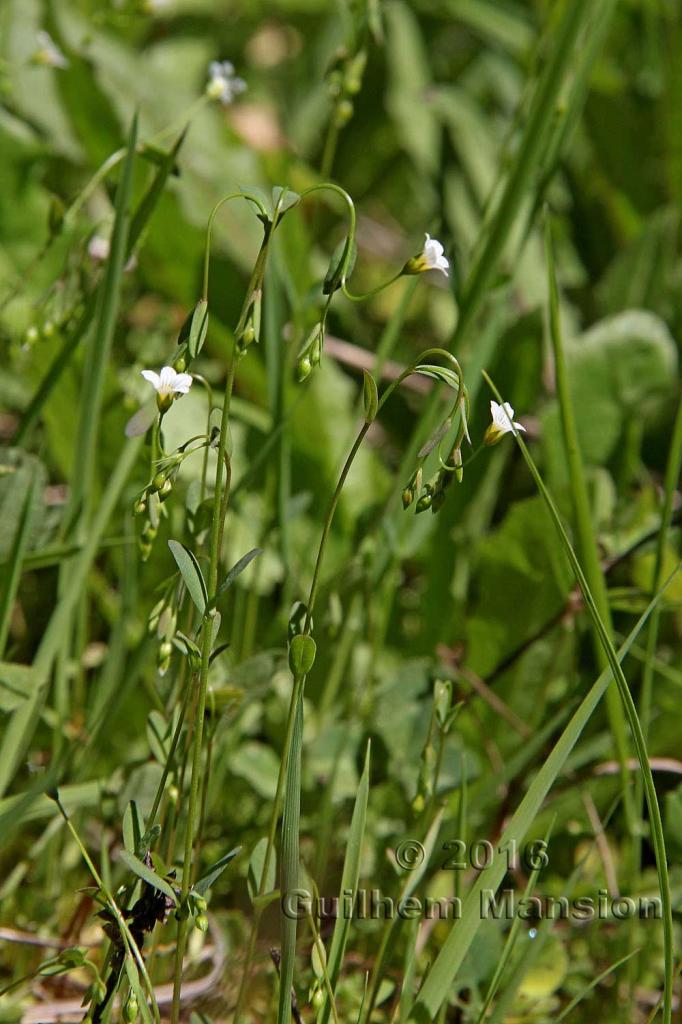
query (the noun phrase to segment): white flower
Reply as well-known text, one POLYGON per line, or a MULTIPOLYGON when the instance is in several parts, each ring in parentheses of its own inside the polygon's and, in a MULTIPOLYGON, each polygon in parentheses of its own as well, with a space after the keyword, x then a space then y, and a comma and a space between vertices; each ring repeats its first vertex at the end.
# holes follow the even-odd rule
POLYGON ((525 432, 523 425, 514 421, 514 411, 511 405, 507 401, 501 405, 492 400, 490 404, 492 421, 486 431, 484 438, 484 443, 488 445, 492 445, 498 442, 506 433, 513 433, 517 430, 525 432))
POLYGON ((423 253, 423 258, 427 269, 440 270, 447 278, 449 267, 449 260, 443 255, 444 247, 437 239, 433 239, 426 232, 423 253))
POLYGON ((110 243, 108 238, 97 235, 93 235, 88 244, 88 254, 92 260, 97 262, 104 261, 108 258, 110 250, 110 243))
POLYGON ((152 385, 157 393, 157 405, 163 413, 169 408, 176 395, 183 395, 188 393, 193 381, 191 375, 186 373, 178 373, 172 366, 164 366, 158 374, 150 369, 141 371, 142 376, 152 385))
POLYGON ((206 89, 209 98, 218 100, 226 106, 232 103, 235 97, 243 93, 247 88, 246 82, 234 74, 234 65, 229 61, 212 61, 208 67, 209 79, 206 89))
MULTIPOLYGON (((106 237, 98 235, 93 235, 90 240, 87 248, 88 254, 94 262, 103 262, 108 259, 110 252, 110 240, 106 237)), ((137 265, 137 258, 135 254, 132 254, 124 266, 124 271, 129 272, 135 269, 137 265)))
POLYGON ((46 31, 42 30, 37 33, 38 50, 33 54, 33 61, 46 67, 63 69, 69 66, 68 60, 46 31))

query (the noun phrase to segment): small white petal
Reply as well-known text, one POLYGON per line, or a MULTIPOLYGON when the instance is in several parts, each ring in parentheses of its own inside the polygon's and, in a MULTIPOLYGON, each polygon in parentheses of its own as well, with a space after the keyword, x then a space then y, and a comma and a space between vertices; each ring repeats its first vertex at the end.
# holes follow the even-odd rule
POLYGON ((140 372, 144 379, 146 380, 158 391, 161 382, 159 375, 155 372, 151 370, 144 370, 140 372))
POLYGON ((193 379, 188 373, 181 373, 176 375, 173 387, 174 391, 181 394, 187 394, 192 385, 193 379))

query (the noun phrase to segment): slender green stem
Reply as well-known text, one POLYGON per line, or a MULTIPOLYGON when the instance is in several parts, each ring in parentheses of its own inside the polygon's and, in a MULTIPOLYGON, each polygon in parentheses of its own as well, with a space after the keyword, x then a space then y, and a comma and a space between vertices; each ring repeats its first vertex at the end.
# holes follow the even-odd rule
MULTIPOLYGON (((600 616, 611 636, 613 630, 606 586, 592 521, 592 515, 577 431, 561 329, 558 289, 555 270, 550 218, 547 214, 545 222, 545 250, 548 272, 549 291, 550 333, 554 357, 557 395, 559 403, 565 452, 568 466, 578 539, 578 547, 585 573, 600 616)), ((610 686, 606 694, 607 712, 619 763, 624 806, 630 834, 634 835, 638 831, 637 812, 633 801, 628 768, 628 746, 624 713, 615 688, 610 686)), ((593 628, 593 642, 600 671, 607 666, 608 660, 597 631, 593 628)))
MULTIPOLYGON (((201 665, 197 686, 198 690, 185 840, 181 897, 181 907, 185 913, 191 884, 193 851, 200 792, 203 734, 212 641, 212 619, 214 612, 206 611, 202 627, 201 665)), ((230 466, 227 444, 230 408, 236 368, 237 352, 233 346, 227 373, 217 452, 210 537, 208 586, 209 608, 213 608, 217 594, 220 553, 224 523, 229 501, 230 466)), ((235 333, 236 337, 244 325, 256 290, 262 286, 271 229, 267 228, 251 277, 235 333)), ((176 949, 171 1023, 177 1024, 179 1018, 183 963, 188 931, 188 918, 184 917, 179 923, 176 949)), ((209 232, 218 207, 218 203, 209 220, 209 232)), ((205 293, 207 278, 206 265, 205 293)))

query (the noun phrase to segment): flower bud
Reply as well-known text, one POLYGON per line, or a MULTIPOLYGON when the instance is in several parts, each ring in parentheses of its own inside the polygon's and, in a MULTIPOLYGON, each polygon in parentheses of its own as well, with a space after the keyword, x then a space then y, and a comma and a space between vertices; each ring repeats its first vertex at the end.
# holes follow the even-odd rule
POLYGON ((160 491, 163 487, 166 481, 166 475, 163 471, 159 471, 154 477, 152 482, 153 490, 160 491))
POLYGON ((148 541, 147 542, 144 538, 140 538, 138 545, 142 561, 146 561, 151 553, 152 548, 152 544, 148 541))
POLYGON ((343 99, 338 104, 336 108, 334 118, 335 126, 339 129, 343 128, 349 122, 353 115, 354 111, 353 103, 348 99, 343 99))
POLYGON ((38 329, 35 325, 31 325, 27 330, 25 336, 25 344, 30 345, 35 344, 39 339, 39 333, 38 329))
POLYGON ((406 510, 408 509, 414 500, 415 496, 414 488, 408 484, 402 492, 402 501, 403 509, 406 510))
POLYGON ((208 929, 208 919, 205 914, 201 913, 195 919, 195 925, 200 931, 205 933, 208 929))
POLYGON ((187 366, 187 362, 184 354, 177 357, 173 364, 173 368, 176 372, 181 373, 186 371, 187 366))
POLYGON ((159 654, 160 658, 167 658, 171 656, 173 651, 173 646, 171 642, 166 640, 160 644, 159 649, 159 654))
POLYGON ((124 1006, 124 1013, 123 1011, 124 1020, 129 1024, 134 1024, 137 1018, 139 1008, 137 999, 134 993, 131 992, 124 1006))
POLYGON ((47 339, 51 338, 55 332, 55 326, 54 322, 50 318, 44 322, 42 330, 43 336, 47 339))
POLYGON ((135 503, 133 507, 133 515, 138 516, 144 514, 147 508, 147 504, 144 498, 139 498, 135 503))
POLYGON ((312 365, 311 360, 307 354, 304 355, 297 361, 296 372, 297 381, 301 383, 307 379, 312 370, 312 365))
POLYGON ((434 491, 432 486, 428 483, 425 487, 423 492, 417 503, 416 512, 418 514, 431 508, 432 504, 434 491))
POLYGON ((158 531, 158 527, 151 522, 147 522, 143 531, 142 537, 146 541, 151 543, 156 538, 158 531))
POLYGON ((166 479, 163 485, 159 491, 159 497, 162 502, 166 499, 171 492, 173 487, 171 479, 166 479))

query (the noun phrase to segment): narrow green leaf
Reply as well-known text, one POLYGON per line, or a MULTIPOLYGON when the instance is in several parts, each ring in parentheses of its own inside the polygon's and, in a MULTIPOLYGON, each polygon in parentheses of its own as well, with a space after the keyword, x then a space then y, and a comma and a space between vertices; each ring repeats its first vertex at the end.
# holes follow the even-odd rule
POLYGON ((120 851, 119 858, 134 874, 169 898, 176 906, 177 902, 176 895, 170 884, 163 879, 159 875, 126 849, 120 851))
POLYGON ((363 397, 365 420, 368 423, 372 423, 377 414, 378 408, 378 397, 377 386, 373 376, 368 371, 363 369, 363 397))
POLYGON ((127 805, 123 816, 122 827, 122 831, 125 850, 133 856, 137 855, 144 829, 144 822, 136 802, 132 799, 127 805))
POLYGON ((226 576, 218 588, 218 594, 221 594, 227 590, 238 576, 246 569, 253 559, 262 553, 263 549, 258 547, 249 551, 236 562, 228 572, 226 576))
POLYGON ((258 842, 253 849, 249 862, 247 882, 249 894, 253 904, 259 891, 264 895, 268 895, 275 889, 276 879, 276 866, 275 857, 271 856, 268 871, 268 876, 261 885, 261 881, 268 842, 267 837, 263 836, 258 842))
POLYGON ((208 596, 205 582, 197 560, 193 553, 179 542, 171 539, 168 544, 189 593, 195 605, 202 616, 206 613, 208 602, 208 596))
MULTIPOLYGON (((155 161, 158 165, 158 170, 147 190, 139 202, 131 221, 126 253, 127 257, 131 255, 160 199, 169 177, 174 172, 177 156, 186 136, 186 128, 178 138, 170 151, 159 155, 159 158, 155 161)), ((142 155, 148 155, 148 150, 142 155)))
MULTIPOLYGON (((285 792, 282 826, 281 873, 280 889, 283 897, 299 888, 299 839, 301 772, 301 753, 303 729, 303 700, 301 695, 297 700, 291 744, 286 769, 285 792)), ((290 1024, 291 1014, 291 991, 293 982, 296 951, 297 919, 284 913, 280 917, 281 955, 277 1024, 290 1024)))
MULTIPOLYGON (((355 893, 358 887, 362 846, 364 838, 369 791, 370 763, 371 746, 368 741, 363 771, 359 784, 348 836, 340 889, 341 895, 348 891, 355 893)), ((351 920, 344 914, 339 914, 336 919, 328 959, 328 974, 332 990, 335 991, 340 974, 351 924, 351 920)), ((331 1011, 330 1002, 325 992, 325 999, 318 1017, 320 1024, 327 1024, 331 1011)), ((343 905, 343 900, 339 899, 339 905, 343 905)))
MULTIPOLYGON (((663 930, 665 967, 663 1019, 665 1024, 670 1024, 672 1009, 673 971, 673 921, 668 866, 661 814, 645 741, 635 705, 607 627, 601 616, 596 602, 567 534, 556 506, 520 434, 516 431, 515 436, 529 470, 545 502, 570 563, 617 687, 631 732, 641 770, 643 786, 650 818, 652 844, 654 848, 663 916, 663 930)), ((484 370, 484 376, 500 403, 501 396, 484 370)))
POLYGON ((241 852, 241 846, 235 848, 221 858, 209 869, 207 873, 198 880, 193 887, 194 891, 198 893, 202 896, 209 890, 235 857, 241 852))
MULTIPOLYGON (((450 994, 452 984, 481 923, 480 902, 482 890, 497 890, 506 873, 507 867, 504 858, 497 858, 491 866, 481 871, 464 902, 461 917, 451 931, 437 956, 412 1008, 409 1019, 417 1024, 435 1019, 440 1007, 450 994)), ((513 843, 520 846, 554 782, 563 768, 569 755, 598 705, 613 677, 610 667, 602 672, 571 718, 564 731, 530 785, 499 840, 498 849, 513 843)), ((618 660, 622 661, 677 572, 676 570, 639 620, 618 652, 618 660)))
POLYGON ((16 531, 12 541, 9 561, 3 568, 3 584, 0 594, 0 658, 3 656, 9 631, 12 609, 20 581, 22 563, 28 542, 33 498, 37 480, 37 473, 33 473, 27 486, 16 531))

